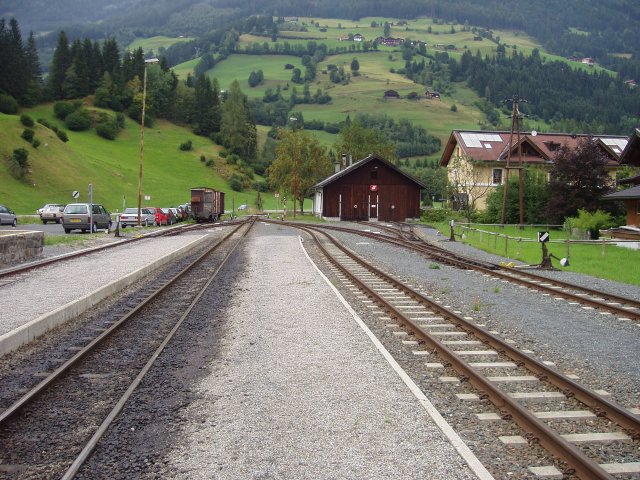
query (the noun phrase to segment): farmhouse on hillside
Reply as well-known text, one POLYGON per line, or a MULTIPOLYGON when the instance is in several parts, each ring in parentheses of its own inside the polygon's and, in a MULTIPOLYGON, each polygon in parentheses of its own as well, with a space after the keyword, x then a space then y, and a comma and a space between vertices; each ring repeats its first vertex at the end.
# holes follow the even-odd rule
MULTIPOLYGON (((523 166, 536 166, 547 172, 553 164, 553 159, 557 150, 564 146, 573 149, 578 145, 578 141, 590 136, 585 134, 569 134, 521 132, 519 145, 517 135, 513 135, 511 148, 509 148, 511 133, 503 131, 477 131, 453 130, 446 145, 439 164, 447 168, 449 181, 453 185, 467 185, 464 198, 454 199, 458 202, 474 204, 477 209, 484 210, 487 194, 505 181, 507 161, 510 155, 511 175, 517 175, 518 157, 518 148, 520 145, 523 166)), ((607 169, 610 175, 615 179, 615 173, 619 166, 619 159, 629 140, 627 136, 593 136, 608 160, 607 169)))
POLYGON ((426 187, 423 183, 411 177, 386 160, 376 155, 371 155, 354 163, 343 154, 343 163, 336 163, 336 172, 313 187, 313 214, 326 220, 361 221, 404 221, 420 219, 420 191, 426 187))
MULTIPOLYGON (((617 181, 619 185, 630 185, 632 187, 603 196, 602 198, 608 200, 619 200, 624 201, 626 208, 626 227, 623 227, 614 232, 614 236, 640 239, 640 174, 617 181)), ((636 129, 634 134, 629 141, 620 157, 620 164, 640 167, 640 129, 636 129)))

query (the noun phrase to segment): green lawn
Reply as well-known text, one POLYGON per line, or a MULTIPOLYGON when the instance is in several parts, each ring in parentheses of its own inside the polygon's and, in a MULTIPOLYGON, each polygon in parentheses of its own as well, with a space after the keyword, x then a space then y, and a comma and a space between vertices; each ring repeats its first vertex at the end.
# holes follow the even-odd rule
MULTIPOLYGON (((38 124, 34 127, 36 136, 43 144, 36 150, 18 137, 24 128, 16 116, 0 114, 0 155, 9 157, 14 148, 21 146, 29 151, 30 173, 28 181, 15 180, 9 173, 7 162, 0 163, 0 198, 19 214, 31 214, 45 203, 72 203, 71 191, 77 190, 82 193, 79 201, 87 201, 88 183, 92 184, 94 201, 105 205, 107 209, 114 212, 123 208, 123 196, 127 206, 137 205, 137 199, 140 153, 140 126, 128 118, 125 128, 113 142, 97 136, 94 130, 83 132, 68 132, 70 142, 62 143, 52 131, 38 124)), ((215 157, 220 148, 207 139, 193 135, 189 130, 163 121, 157 121, 152 128, 145 128, 143 173, 143 195, 149 195, 152 199, 143 205, 170 206, 190 201, 190 187, 203 185, 230 191, 223 179, 212 169, 199 160, 200 156, 215 157), (193 142, 193 151, 184 152, 179 150, 179 145, 189 139, 193 142)), ((52 104, 47 104, 25 111, 35 119, 44 118, 64 129, 63 123, 53 117, 52 104)))
MULTIPOLYGON (((532 265, 539 264, 542 259, 542 249, 541 244, 537 242, 537 231, 550 231, 551 241, 547 245, 549 252, 559 258, 567 258, 566 232, 546 227, 527 227, 521 231, 516 225, 507 227, 476 225, 477 230, 491 231, 512 237, 518 237, 526 240, 518 242, 515 238, 506 239, 502 236, 488 234, 455 227, 456 239, 480 249, 503 257, 510 260, 515 260, 532 265)), ((552 260, 553 265, 561 270, 575 272, 590 275, 596 277, 640 286, 640 276, 637 271, 628 265, 637 265, 640 261, 640 251, 606 244, 604 251, 601 243, 593 244, 578 244, 572 243, 569 247, 569 263, 568 267, 562 267, 557 259, 552 260)), ((448 223, 434 224, 448 239, 450 230, 448 223)))

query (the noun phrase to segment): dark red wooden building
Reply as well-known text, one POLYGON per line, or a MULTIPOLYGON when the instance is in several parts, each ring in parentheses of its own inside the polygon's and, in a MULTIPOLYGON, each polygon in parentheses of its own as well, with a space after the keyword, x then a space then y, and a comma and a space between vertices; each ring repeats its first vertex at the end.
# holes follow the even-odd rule
POLYGON ((362 221, 372 220, 385 221, 399 221, 416 220, 420 218, 420 191, 426 187, 423 183, 404 173, 391 163, 376 155, 369 156, 343 168, 313 187, 314 195, 313 207, 314 215, 327 220, 362 221))

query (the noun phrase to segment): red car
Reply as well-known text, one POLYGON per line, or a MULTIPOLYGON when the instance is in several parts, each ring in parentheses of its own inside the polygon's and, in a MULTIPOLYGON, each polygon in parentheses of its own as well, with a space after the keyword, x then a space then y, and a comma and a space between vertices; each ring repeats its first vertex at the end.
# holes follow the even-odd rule
POLYGON ((155 224, 159 226, 162 225, 167 225, 168 223, 168 219, 167 214, 163 212, 161 208, 155 207, 146 207, 150 210, 155 213, 155 224))

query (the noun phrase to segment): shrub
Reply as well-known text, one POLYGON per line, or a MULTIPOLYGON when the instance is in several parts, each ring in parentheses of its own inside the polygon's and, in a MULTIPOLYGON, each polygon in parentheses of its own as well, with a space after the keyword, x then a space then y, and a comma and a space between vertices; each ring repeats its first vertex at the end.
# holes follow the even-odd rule
POLYGON ((456 104, 452 104, 450 108, 451 111, 453 112, 457 112, 457 108, 456 104))
POLYGON ((69 139, 67 133, 63 130, 56 130, 56 133, 59 139, 64 142, 68 142, 69 139))
POLYGON ((59 101, 54 104, 54 113, 56 117, 64 121, 68 115, 72 113, 76 110, 75 106, 71 102, 65 101, 59 101))
POLYGON ((33 147, 37 149, 40 146, 41 142, 36 138, 34 138, 31 143, 33 147))
POLYGON ((27 150, 23 148, 19 148, 14 150, 11 159, 11 166, 12 174, 17 178, 21 179, 25 177, 28 171, 29 166, 28 157, 29 154, 27 150))
POLYGON ((30 116, 26 114, 22 114, 20 117, 20 120, 23 125, 27 127, 33 127, 35 123, 33 119, 30 116))
POLYGON ((613 219, 610 213, 599 210, 592 213, 582 209, 578 210, 578 211, 578 217, 570 217, 565 220, 564 228, 569 231, 573 228, 577 228, 589 233, 589 239, 599 239, 599 230, 611 227, 614 223, 613 219))
POLYGON ((214 165, 214 161, 212 159, 208 159, 205 164, 208 167, 212 167, 214 165))
POLYGON ((463 217, 460 213, 448 208, 444 208, 440 209, 428 209, 422 212, 422 221, 427 222, 432 222, 436 223, 448 221, 452 219, 457 221, 463 219, 463 217))
POLYGON ((19 105, 17 101, 11 96, 6 94, 0 94, 0 113, 9 114, 17 114, 19 109, 19 105))
POLYGON ((238 155, 236 154, 232 154, 227 157, 227 163, 233 165, 238 164, 238 163, 240 159, 238 155))
POLYGON ((42 125, 46 127, 51 129, 51 124, 45 119, 40 118, 36 120, 38 121, 37 122, 42 125))
POLYGON ((33 130, 29 128, 25 128, 22 133, 20 137, 29 142, 30 142, 33 140, 34 136, 34 130, 33 130))
POLYGON ((200 161, 204 163, 206 161, 206 157, 203 155, 200 156, 200 161))
POLYGON ((181 151, 188 151, 192 150, 192 142, 191 140, 187 140, 187 141, 182 143, 179 148, 180 148, 181 151))
POLYGON ((76 131, 82 131, 87 130, 91 127, 92 123, 92 119, 90 114, 87 110, 83 109, 79 109, 69 114, 65 119, 65 123, 69 130, 76 131))
POLYGON ((222 150, 219 154, 220 157, 222 158, 226 158, 228 156, 228 152, 226 150, 222 150))
POLYGON ((107 122, 105 123, 101 123, 96 126, 96 133, 100 136, 106 139, 111 140, 115 140, 118 132, 118 125, 114 122, 107 122))
POLYGON ((233 191, 242 191, 243 187, 243 180, 241 176, 235 173, 230 177, 229 181, 229 185, 233 191))
POLYGON ((124 129, 125 125, 125 116, 123 113, 119 112, 116 115, 116 123, 119 129, 124 129))

